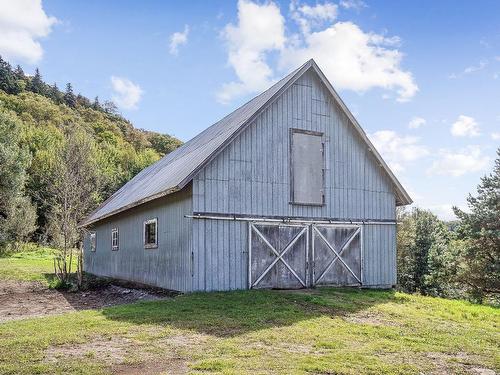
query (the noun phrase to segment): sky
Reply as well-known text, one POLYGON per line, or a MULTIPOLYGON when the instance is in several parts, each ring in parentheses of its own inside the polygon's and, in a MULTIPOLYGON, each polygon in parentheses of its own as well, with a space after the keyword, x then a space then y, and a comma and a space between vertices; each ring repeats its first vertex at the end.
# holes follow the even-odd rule
POLYGON ((114 101, 122 114, 137 127, 170 134, 186 141, 271 85, 310 58, 314 58, 418 206, 429 209, 444 219, 453 219, 452 206, 466 208, 466 196, 475 192, 481 176, 491 172, 500 142, 500 1, 372 1, 368 0, 302 1, 223 0, 178 2, 152 1, 131 1, 0 0, 0 55, 13 64, 20 64, 28 74, 38 66, 45 81, 63 87, 70 81, 76 91, 88 97, 114 101))

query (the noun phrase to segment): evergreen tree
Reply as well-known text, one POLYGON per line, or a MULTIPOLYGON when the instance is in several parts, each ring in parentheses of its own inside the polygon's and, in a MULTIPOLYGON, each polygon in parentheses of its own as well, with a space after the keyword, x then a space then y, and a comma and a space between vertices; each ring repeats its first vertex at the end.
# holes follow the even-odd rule
POLYGON ((26 77, 24 72, 21 66, 19 65, 17 65, 15 70, 14 72, 15 76, 18 80, 25 79, 26 77))
POLYGON ((48 97, 55 102, 55 103, 60 104, 63 102, 63 95, 59 89, 56 83, 54 83, 50 88, 48 91, 48 97))
POLYGON ((17 82, 16 78, 9 63, 0 57, 0 89, 10 94, 16 94, 20 91, 17 82))
POLYGON ((28 79, 25 74, 21 66, 17 64, 16 68, 13 73, 16 80, 17 88, 17 92, 15 93, 19 93, 25 90, 27 86, 27 83, 28 79))
POLYGON ((29 90, 33 92, 38 94, 45 95, 46 91, 45 89, 45 85, 42 79, 42 77, 38 68, 35 69, 35 74, 31 81, 29 85, 29 90))
POLYGON ((92 108, 96 110, 100 110, 101 112, 102 108, 100 104, 98 96, 96 96, 92 105, 92 108))
POLYGON ((457 280, 465 284, 471 297, 479 301, 488 295, 499 297, 500 291, 500 147, 497 151, 497 157, 493 171, 490 175, 482 178, 477 190, 478 195, 474 198, 471 194, 467 199, 470 214, 454 207, 455 214, 461 221, 458 232, 461 238, 467 241, 462 257, 462 267, 457 276, 457 280))
POLYGON ((65 95, 64 93, 64 100, 65 104, 72 108, 75 108, 76 106, 76 98, 73 92, 72 86, 71 83, 67 83, 65 95))

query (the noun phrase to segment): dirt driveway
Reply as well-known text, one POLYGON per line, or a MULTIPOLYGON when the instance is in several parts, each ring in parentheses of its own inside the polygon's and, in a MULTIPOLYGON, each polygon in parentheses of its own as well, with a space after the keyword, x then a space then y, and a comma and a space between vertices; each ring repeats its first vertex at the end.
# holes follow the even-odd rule
POLYGON ((154 300, 166 297, 165 296, 145 289, 127 288, 111 284, 92 290, 75 292, 59 291, 51 289, 39 282, 0 280, 0 323, 5 321, 37 317, 51 315, 80 310, 93 309, 145 300, 154 300))

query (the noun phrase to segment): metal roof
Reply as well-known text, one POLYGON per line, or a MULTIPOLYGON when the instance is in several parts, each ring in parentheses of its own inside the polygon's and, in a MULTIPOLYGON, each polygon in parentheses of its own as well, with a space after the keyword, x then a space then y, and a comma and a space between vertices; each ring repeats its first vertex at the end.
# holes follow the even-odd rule
POLYGON ((400 204, 411 204, 411 199, 399 182, 382 159, 359 125, 314 61, 312 59, 307 62, 265 91, 237 109, 155 163, 141 171, 104 202, 85 219, 80 225, 85 226, 144 203, 172 193, 181 189, 192 180, 193 176, 234 138, 262 111, 303 74, 312 67, 326 85, 338 103, 345 112, 378 160, 381 166, 388 173, 396 188, 396 192, 400 204))

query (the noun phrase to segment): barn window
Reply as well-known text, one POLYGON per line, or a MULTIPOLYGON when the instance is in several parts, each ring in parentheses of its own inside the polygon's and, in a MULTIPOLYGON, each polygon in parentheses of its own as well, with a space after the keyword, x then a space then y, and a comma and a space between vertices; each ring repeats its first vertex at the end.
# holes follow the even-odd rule
POLYGON ((290 165, 291 185, 291 203, 295 204, 312 205, 324 205, 324 145, 322 133, 298 129, 291 129, 290 165))
POLYGON ((157 219, 158 218, 154 218, 146 221, 144 221, 144 247, 147 248, 155 248, 158 246, 157 219))
POLYGON ((94 232, 90 232, 89 238, 90 244, 90 251, 95 252, 96 250, 96 233, 94 232))
POLYGON ((111 232, 111 246, 112 250, 118 250, 119 246, 119 235, 118 228, 113 228, 111 232))

